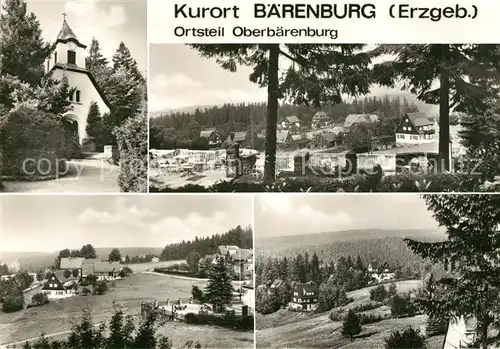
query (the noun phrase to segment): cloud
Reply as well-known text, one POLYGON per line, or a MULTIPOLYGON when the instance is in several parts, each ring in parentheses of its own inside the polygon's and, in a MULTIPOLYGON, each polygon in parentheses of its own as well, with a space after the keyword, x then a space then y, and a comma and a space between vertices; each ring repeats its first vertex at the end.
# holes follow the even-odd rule
POLYGON ((102 5, 98 6, 98 0, 68 0, 65 4, 65 12, 72 14, 80 18, 87 20, 89 24, 94 23, 102 27, 111 28, 115 28, 127 23, 128 19, 124 7, 119 5, 112 5, 105 9, 102 5))
POLYGON ((203 216, 196 212, 192 212, 186 217, 168 216, 155 223, 150 226, 150 231, 154 234, 164 237, 165 244, 178 242, 181 240, 191 240, 198 236, 209 236, 227 231, 230 227, 226 223, 228 219, 226 212, 216 212, 209 216, 203 216))
POLYGON ((327 213, 323 211, 315 209, 308 205, 300 206, 295 215, 295 217, 308 221, 312 225, 317 227, 321 227, 325 230, 328 229, 344 227, 348 227, 352 222, 351 216, 347 213, 343 211, 339 211, 332 213, 327 213))
POLYGON ((105 210, 99 211, 93 208, 88 208, 81 213, 78 218, 81 222, 88 223, 114 224, 118 223, 125 224, 137 227, 144 227, 148 225, 147 219, 157 216, 157 214, 149 209, 145 208, 140 208, 135 205, 130 205, 125 197, 117 197, 114 203, 112 210, 105 210))
POLYGON ((175 73, 174 75, 168 76, 161 74, 154 76, 151 80, 150 87, 153 92, 161 93, 164 90, 170 88, 174 89, 180 88, 184 88, 201 87, 202 85, 201 83, 184 74, 180 73, 175 73))
POLYGON ((289 195, 284 195, 266 194, 268 195, 263 195, 258 198, 258 200, 260 207, 263 212, 278 213, 276 214, 286 215, 291 213, 292 207, 289 195))

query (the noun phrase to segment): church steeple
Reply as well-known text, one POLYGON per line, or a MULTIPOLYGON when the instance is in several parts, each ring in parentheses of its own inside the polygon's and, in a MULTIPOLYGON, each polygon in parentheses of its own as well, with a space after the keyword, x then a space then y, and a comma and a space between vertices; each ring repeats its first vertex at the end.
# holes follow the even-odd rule
POLYGON ((65 43, 70 42, 70 41, 75 43, 76 44, 80 47, 84 49, 86 48, 86 45, 84 45, 80 42, 79 41, 76 36, 72 29, 70 27, 66 20, 66 13, 63 13, 63 22, 62 27, 57 37, 56 43, 60 42, 65 43))

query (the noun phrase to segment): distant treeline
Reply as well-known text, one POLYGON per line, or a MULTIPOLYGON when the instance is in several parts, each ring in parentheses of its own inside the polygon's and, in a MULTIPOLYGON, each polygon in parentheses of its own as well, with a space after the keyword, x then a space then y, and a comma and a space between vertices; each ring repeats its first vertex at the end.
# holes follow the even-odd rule
POLYGON ((219 245, 234 245, 240 248, 253 248, 253 233, 251 227, 244 227, 238 226, 223 234, 217 234, 210 237, 202 238, 197 237, 193 240, 167 245, 160 254, 160 260, 177 260, 186 259, 189 253, 193 251, 198 252, 201 257, 212 254, 215 254, 219 245))
MULTIPOLYGON (((227 104, 206 109, 197 109, 192 113, 178 112, 150 119, 150 147, 157 149, 169 149, 174 147, 176 143, 196 140, 200 135, 201 130, 215 127, 223 139, 231 132, 247 132, 249 138, 255 138, 258 131, 265 128, 267 109, 266 103, 257 103, 249 104, 242 103, 238 104, 227 104)), ((347 103, 333 104, 325 104, 321 109, 336 123, 343 123, 347 115, 354 113, 375 113, 385 122, 388 129, 394 130, 394 125, 398 123, 403 113, 419 111, 418 107, 405 98, 384 96, 386 97, 367 97, 347 103)), ((319 109, 305 106, 282 104, 278 111, 278 118, 295 115, 300 119, 302 126, 310 127, 312 118, 319 109)))
POLYGON ((278 247, 272 248, 264 246, 258 248, 258 254, 255 261, 266 263, 269 257, 276 258, 288 257, 294 258, 299 254, 303 255, 307 253, 311 256, 316 254, 319 259, 327 263, 336 262, 342 257, 347 258, 350 256, 360 256, 362 262, 366 264, 372 261, 385 262, 392 266, 403 266, 417 273, 424 268, 429 262, 414 254, 400 237, 387 237, 388 238, 354 240, 352 241, 339 241, 329 244, 297 246, 283 249, 278 247))

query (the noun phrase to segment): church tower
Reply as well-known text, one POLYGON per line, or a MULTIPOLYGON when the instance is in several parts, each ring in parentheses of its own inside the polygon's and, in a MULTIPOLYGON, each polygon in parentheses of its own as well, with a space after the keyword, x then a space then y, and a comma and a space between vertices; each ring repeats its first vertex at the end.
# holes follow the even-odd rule
POLYGON ((101 115, 110 112, 110 105, 91 73, 86 68, 85 59, 87 55, 86 50, 87 46, 80 42, 66 20, 66 14, 63 14, 64 18, 62 27, 53 46, 52 53, 47 60, 46 67, 49 75, 54 79, 60 79, 66 76, 70 87, 77 89, 69 99, 72 103, 73 108, 64 115, 67 121, 72 122, 76 133, 77 131, 80 145, 84 146, 88 137, 86 131, 88 111, 92 102, 97 102, 101 115))

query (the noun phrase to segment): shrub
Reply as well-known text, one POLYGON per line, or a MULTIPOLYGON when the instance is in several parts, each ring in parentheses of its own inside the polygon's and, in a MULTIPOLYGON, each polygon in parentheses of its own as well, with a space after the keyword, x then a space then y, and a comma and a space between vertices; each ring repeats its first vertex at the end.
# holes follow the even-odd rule
POLYGON ((93 290, 93 294, 98 295, 102 295, 106 293, 108 289, 107 283, 103 281, 100 281, 94 286, 93 290))
POLYGON ((91 293, 91 290, 89 288, 85 287, 82 289, 82 294, 85 295, 87 295, 91 293))
POLYGON ((2 305, 2 311, 6 313, 9 313, 18 311, 23 309, 24 307, 24 297, 22 293, 23 292, 12 292, 12 294, 7 295, 4 299, 2 305))
POLYGON ((426 347, 424 338, 419 331, 414 329, 410 327, 402 332, 396 331, 391 333, 390 337, 385 340, 385 349, 425 349, 426 347))
POLYGON ((202 302, 203 300, 203 292, 198 286, 194 285, 192 286, 192 290, 191 292, 193 300, 202 302))
POLYGON ((361 327, 360 319, 356 313, 351 309, 352 310, 349 310, 345 319, 342 326, 342 336, 352 339, 361 332, 362 328, 361 327))
POLYGON ((391 317, 386 314, 361 314, 360 317, 360 324, 362 325, 374 323, 387 319, 391 317))
POLYGON ((54 115, 24 107, 22 107, 6 115, 0 127, 0 146, 2 150, 2 175, 16 177, 30 177, 51 176, 66 173, 66 162, 69 140, 67 140, 65 131, 60 120, 54 115))
POLYGON ((49 303, 49 300, 47 295, 43 293, 39 292, 40 293, 36 293, 32 296, 31 303, 36 306, 40 306, 49 303))
POLYGON ((370 300, 377 302, 384 302, 387 298, 388 294, 387 291, 383 285, 380 285, 370 290, 370 300))
POLYGON ((118 180, 120 188, 122 192, 147 192, 147 172, 148 150, 148 122, 146 112, 135 117, 125 120, 121 126, 115 129, 114 133, 116 137, 119 153, 120 172, 118 180))
POLYGON ((448 321, 444 318, 439 316, 429 316, 426 326, 426 335, 430 337, 430 336, 434 336, 444 334, 446 334, 448 325, 448 321))
POLYGON ((253 316, 245 316, 235 315, 234 312, 227 312, 222 316, 215 315, 209 314, 188 314, 186 317, 186 323, 190 324, 201 325, 211 325, 223 327, 228 328, 235 330, 254 330, 254 320, 253 316))
POLYGON ((417 312, 411 300, 409 295, 394 295, 389 301, 389 305, 391 310, 391 314, 395 317, 408 316, 412 316, 417 312))

